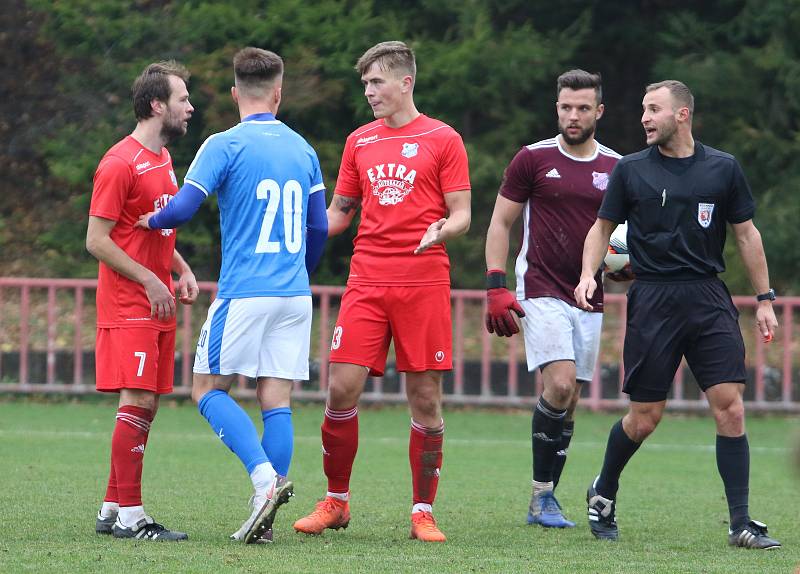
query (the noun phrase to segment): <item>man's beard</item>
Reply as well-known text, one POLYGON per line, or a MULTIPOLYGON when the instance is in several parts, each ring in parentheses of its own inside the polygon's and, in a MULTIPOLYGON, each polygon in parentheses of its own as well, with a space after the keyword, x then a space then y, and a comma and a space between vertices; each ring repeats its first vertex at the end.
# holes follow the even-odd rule
POLYGON ((573 137, 567 134, 566 128, 562 128, 560 132, 563 140, 566 144, 574 146, 583 144, 594 135, 595 129, 594 125, 588 128, 582 129, 577 137, 573 137))
POLYGON ((176 120, 174 116, 170 115, 165 119, 160 132, 161 138, 166 142, 170 142, 186 134, 186 129, 183 124, 183 120, 176 120))
POLYGON ((651 145, 663 146, 668 143, 677 131, 677 122, 673 119, 672 121, 664 124, 658 127, 658 132, 657 139, 653 141, 651 145))

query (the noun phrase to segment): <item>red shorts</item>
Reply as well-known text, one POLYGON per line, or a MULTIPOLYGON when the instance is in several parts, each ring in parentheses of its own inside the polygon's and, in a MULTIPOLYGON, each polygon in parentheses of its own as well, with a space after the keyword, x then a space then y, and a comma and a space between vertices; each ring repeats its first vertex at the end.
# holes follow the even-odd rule
POLYGON ((329 360, 335 363, 349 363, 368 367, 372 376, 383 376, 389 345, 393 339, 398 372, 420 372, 430 370, 452 370, 452 335, 450 289, 449 285, 415 286, 390 286, 350 285, 346 290, 342 298, 340 311, 333 335, 329 360))
POLYGON ((146 328, 98 328, 96 343, 96 387, 98 391, 117 392, 123 388, 147 390, 159 394, 167 394, 173 391, 175 338, 176 330, 162 331, 146 328))

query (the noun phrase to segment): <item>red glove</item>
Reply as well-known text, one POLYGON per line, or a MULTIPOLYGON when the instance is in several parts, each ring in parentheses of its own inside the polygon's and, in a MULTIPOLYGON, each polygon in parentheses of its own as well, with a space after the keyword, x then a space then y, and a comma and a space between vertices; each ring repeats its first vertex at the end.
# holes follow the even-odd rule
POLYGON ((486 327, 488 331, 502 337, 510 337, 519 332, 519 327, 517 322, 511 314, 512 310, 519 317, 524 317, 525 313, 514 296, 505 286, 505 273, 498 270, 490 270, 487 274, 487 300, 486 327))

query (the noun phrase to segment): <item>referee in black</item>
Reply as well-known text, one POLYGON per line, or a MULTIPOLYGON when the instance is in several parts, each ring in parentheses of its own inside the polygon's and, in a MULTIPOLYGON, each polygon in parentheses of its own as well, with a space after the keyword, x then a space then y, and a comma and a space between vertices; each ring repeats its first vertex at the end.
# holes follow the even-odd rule
POLYGON ((624 347, 624 390, 630 397, 629 412, 611 428, 602 469, 587 491, 589 527, 596 538, 616 540, 618 536, 614 502, 622 469, 661 420, 670 386, 681 360, 685 357, 713 412, 717 427, 716 457, 730 512, 729 545, 761 549, 781 547, 778 541, 768 536, 766 525, 750 518, 748 508, 749 476, 749 447, 745 431, 742 395, 746 378, 744 345, 738 323, 738 312, 725 285, 716 275, 725 269, 723 254, 727 223, 731 224, 741 256, 759 301, 756 316, 759 332, 769 342, 778 326, 772 303, 776 296, 769 287, 768 270, 761 237, 752 220, 755 208, 750 188, 735 157, 697 142, 692 137, 693 97, 688 87, 679 81, 669 80, 649 85, 644 96, 642 122, 649 148, 621 159, 613 171, 598 217, 585 240, 581 279, 574 292, 578 306, 591 311, 588 301, 597 287, 593 277, 603 260, 611 233, 618 224, 628 220, 628 244, 635 280, 628 292, 627 328, 624 347))

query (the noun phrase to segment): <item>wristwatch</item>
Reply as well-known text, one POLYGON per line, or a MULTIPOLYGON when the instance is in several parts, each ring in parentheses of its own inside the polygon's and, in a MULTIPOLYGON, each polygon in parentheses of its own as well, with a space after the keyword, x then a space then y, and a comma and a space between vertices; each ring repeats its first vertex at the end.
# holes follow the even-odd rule
POLYGON ((771 301, 776 301, 776 295, 774 289, 770 288, 767 292, 757 295, 756 298, 759 302, 768 300, 771 301))

